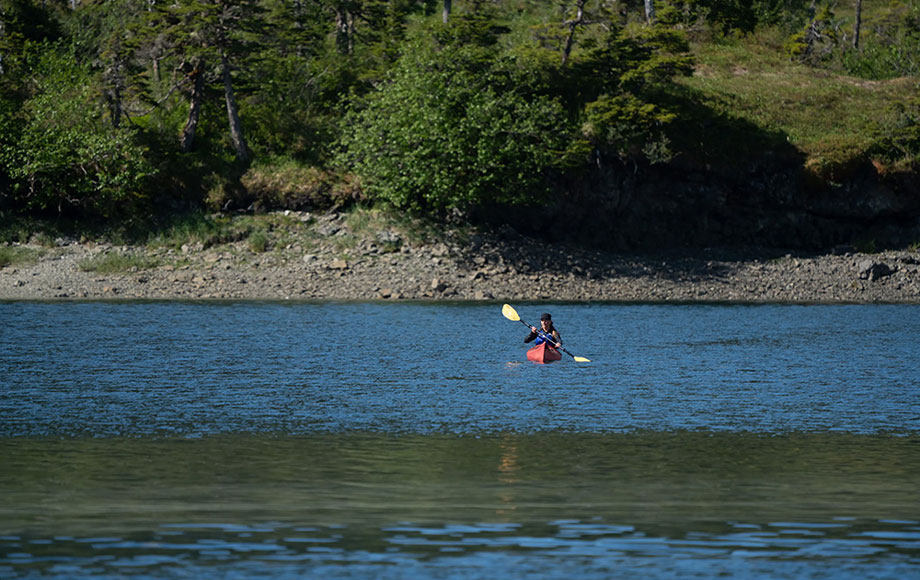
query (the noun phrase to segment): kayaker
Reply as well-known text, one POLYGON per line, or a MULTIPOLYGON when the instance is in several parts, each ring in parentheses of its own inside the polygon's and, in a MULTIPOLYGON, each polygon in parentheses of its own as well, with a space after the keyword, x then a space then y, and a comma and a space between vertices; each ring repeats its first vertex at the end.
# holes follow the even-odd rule
POLYGON ((539 329, 531 325, 531 332, 524 340, 525 344, 534 341, 538 345, 546 341, 544 335, 549 336, 555 344, 554 346, 550 341, 550 346, 560 347, 562 345, 560 333, 554 328, 550 313, 543 313, 540 318, 541 328, 539 329))

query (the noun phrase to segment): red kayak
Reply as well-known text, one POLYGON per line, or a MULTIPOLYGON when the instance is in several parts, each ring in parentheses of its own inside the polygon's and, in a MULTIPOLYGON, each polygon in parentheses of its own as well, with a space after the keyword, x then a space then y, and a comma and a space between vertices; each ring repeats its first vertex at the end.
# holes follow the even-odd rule
POLYGON ((546 363, 560 360, 562 357, 560 352, 556 349, 544 342, 531 348, 527 352, 527 359, 534 362, 541 363, 546 363))

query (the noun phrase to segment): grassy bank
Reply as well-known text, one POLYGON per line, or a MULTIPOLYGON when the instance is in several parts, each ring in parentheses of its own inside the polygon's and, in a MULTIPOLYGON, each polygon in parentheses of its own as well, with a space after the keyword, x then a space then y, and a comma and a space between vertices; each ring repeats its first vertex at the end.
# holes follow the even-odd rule
POLYGON ((920 79, 906 77, 887 80, 869 81, 797 64, 782 56, 781 38, 775 33, 730 40, 716 44, 702 44, 694 47, 698 62, 694 76, 681 80, 684 85, 698 92, 706 104, 719 114, 743 121, 763 131, 784 136, 788 143, 803 155, 807 166, 844 165, 865 157, 887 122, 891 124, 895 104, 908 104, 917 96, 920 79))

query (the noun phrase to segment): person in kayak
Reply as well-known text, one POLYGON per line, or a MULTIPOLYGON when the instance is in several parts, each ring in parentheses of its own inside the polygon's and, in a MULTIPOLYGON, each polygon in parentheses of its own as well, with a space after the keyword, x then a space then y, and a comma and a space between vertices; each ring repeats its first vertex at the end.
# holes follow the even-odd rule
POLYGON ((561 347, 562 343, 560 333, 554 328, 550 313, 543 313, 540 318, 541 328, 539 329, 531 325, 531 332, 524 340, 525 344, 534 341, 537 346, 546 341, 544 336, 548 336, 553 340, 549 344, 549 346, 561 347))

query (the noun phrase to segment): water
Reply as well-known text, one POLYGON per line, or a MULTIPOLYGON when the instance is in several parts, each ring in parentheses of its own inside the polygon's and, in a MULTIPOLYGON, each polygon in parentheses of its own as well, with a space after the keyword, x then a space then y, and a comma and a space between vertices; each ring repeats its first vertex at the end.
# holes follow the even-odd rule
POLYGON ((538 365, 523 361, 525 326, 502 318, 500 304, 240 303, 64 303, 0 302, 0 578, 689 578, 904 578, 920 576, 920 373, 916 344, 920 305, 788 306, 568 304, 515 306, 525 321, 535 324, 543 310, 551 310, 569 351, 593 362, 538 365))

